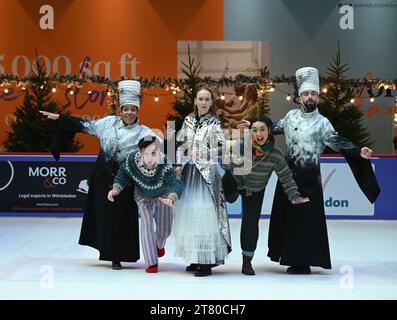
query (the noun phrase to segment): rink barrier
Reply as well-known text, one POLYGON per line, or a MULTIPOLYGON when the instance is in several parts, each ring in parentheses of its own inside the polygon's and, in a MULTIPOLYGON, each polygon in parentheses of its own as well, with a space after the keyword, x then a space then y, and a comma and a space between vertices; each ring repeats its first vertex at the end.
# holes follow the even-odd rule
MULTIPOLYGON (((58 217, 81 217, 85 202, 86 196, 87 181, 93 165, 96 159, 96 155, 88 154, 62 154, 60 161, 56 162, 50 154, 12 153, 0 153, 0 216, 58 217)), ((371 159, 381 191, 380 195, 374 205, 367 200, 359 189, 344 158, 339 155, 324 155, 321 159, 321 165, 324 193, 324 202, 327 219, 340 219, 397 220, 397 208, 395 184, 397 180, 397 155, 374 155, 371 159)), ((277 177, 273 174, 266 189, 261 218, 269 218, 277 177)), ((241 218, 241 196, 234 204, 228 204, 229 218, 241 218)), ((219 165, 219 170, 222 175, 223 169, 219 165)))

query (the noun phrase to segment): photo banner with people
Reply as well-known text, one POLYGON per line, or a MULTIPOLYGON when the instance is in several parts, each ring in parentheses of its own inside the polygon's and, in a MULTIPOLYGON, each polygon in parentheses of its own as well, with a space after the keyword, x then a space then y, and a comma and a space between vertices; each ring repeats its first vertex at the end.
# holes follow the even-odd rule
MULTIPOLYGON (((223 40, 223 1, 174 1, 171 5, 163 1, 150 1, 144 0, 124 1, 110 4, 106 1, 95 2, 89 1, 50 1, 54 14, 54 29, 42 30, 40 22, 47 18, 39 11, 44 4, 36 1, 20 1, 6 0, 1 2, 4 14, 0 23, 0 33, 4 43, 12 43, 12 46, 3 46, 0 50, 0 75, 16 76, 22 79, 30 76, 34 68, 34 62, 37 52, 50 78, 56 74, 60 77, 76 76, 76 81, 84 76, 112 80, 160 77, 176 79, 177 63, 176 39, 194 39, 196 35, 209 40, 223 40), (183 17, 176 8, 185 8, 183 17)), ((51 92, 51 99, 55 100, 61 108, 77 116, 94 120, 101 118, 109 113, 109 96, 108 87, 88 81, 78 85, 72 80, 71 83, 56 83, 56 92, 51 92)), ((11 124, 15 116, 14 111, 24 103, 24 88, 24 81, 16 82, 5 78, 0 80, 0 151, 6 151, 2 143, 7 137, 6 133, 12 131, 11 124)), ((167 115, 171 110, 170 105, 176 100, 171 91, 155 88, 144 92, 144 107, 140 113, 140 122, 153 128, 162 129, 167 115), (155 101, 156 94, 160 97, 159 101, 155 101)), ((98 143, 94 138, 82 135, 78 135, 83 144, 81 153, 97 153, 98 143)))

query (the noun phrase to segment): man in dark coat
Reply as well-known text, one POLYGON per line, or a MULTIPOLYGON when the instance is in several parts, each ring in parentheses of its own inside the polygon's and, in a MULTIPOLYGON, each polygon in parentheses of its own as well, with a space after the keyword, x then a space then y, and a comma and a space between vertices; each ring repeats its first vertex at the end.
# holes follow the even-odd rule
POLYGON ((317 108, 319 97, 319 78, 317 68, 305 67, 296 71, 296 75, 299 94, 301 101, 301 108, 289 111, 285 117, 275 123, 272 129, 272 134, 284 134, 286 139, 286 159, 302 196, 310 198, 310 202, 293 206, 288 199, 279 181, 276 188, 270 220, 268 244, 269 250, 268 255, 272 260, 288 266, 287 272, 291 274, 311 274, 310 266, 318 266, 330 270, 331 265, 320 170, 320 156, 326 146, 344 155, 361 189, 372 203, 375 201, 380 191, 369 160, 372 150, 366 147, 358 147, 349 140, 338 135, 327 118, 321 115, 317 108))

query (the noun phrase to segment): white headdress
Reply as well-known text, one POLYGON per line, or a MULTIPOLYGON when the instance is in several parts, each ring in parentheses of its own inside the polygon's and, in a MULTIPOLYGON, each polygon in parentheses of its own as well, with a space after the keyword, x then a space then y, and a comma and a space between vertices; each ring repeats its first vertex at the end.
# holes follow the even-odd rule
POLYGON ((298 89, 299 97, 303 91, 314 91, 318 93, 319 94, 320 93, 319 82, 319 73, 317 69, 313 67, 305 67, 298 69, 296 72, 296 78, 298 89))
POLYGON ((126 105, 130 104, 136 106, 139 110, 140 106, 140 97, 141 99, 140 90, 140 86, 141 88, 140 82, 133 80, 123 80, 118 83, 119 96, 119 100, 120 108, 121 108, 126 105))

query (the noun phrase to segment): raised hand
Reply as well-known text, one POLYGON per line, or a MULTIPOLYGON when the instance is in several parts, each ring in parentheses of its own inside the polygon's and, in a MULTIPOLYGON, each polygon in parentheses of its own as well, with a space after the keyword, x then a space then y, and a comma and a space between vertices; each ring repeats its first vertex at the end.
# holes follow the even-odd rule
POLYGON ((310 201, 311 200, 307 197, 303 198, 301 197, 296 200, 293 200, 291 201, 293 205, 305 203, 310 201))
POLYGON ((118 196, 120 192, 120 191, 116 189, 111 189, 113 190, 110 190, 107 197, 109 201, 114 202, 114 197, 118 196))
POLYGON ((59 119, 59 114, 51 113, 46 111, 40 110, 38 111, 49 119, 51 120, 55 120, 59 119))
POLYGON ((168 206, 169 207, 173 207, 173 203, 171 199, 168 198, 158 197, 159 201, 168 206))
POLYGON ((372 150, 367 147, 363 147, 361 150, 360 154, 362 158, 367 159, 369 159, 371 156, 373 152, 373 150, 372 150))
POLYGON ((239 131, 244 131, 245 129, 249 129, 249 127, 251 123, 247 120, 242 120, 237 123, 237 128, 241 130, 239 131))
POLYGON ((176 167, 175 171, 177 176, 177 177, 181 178, 182 176, 182 168, 183 167, 180 166, 176 167))

